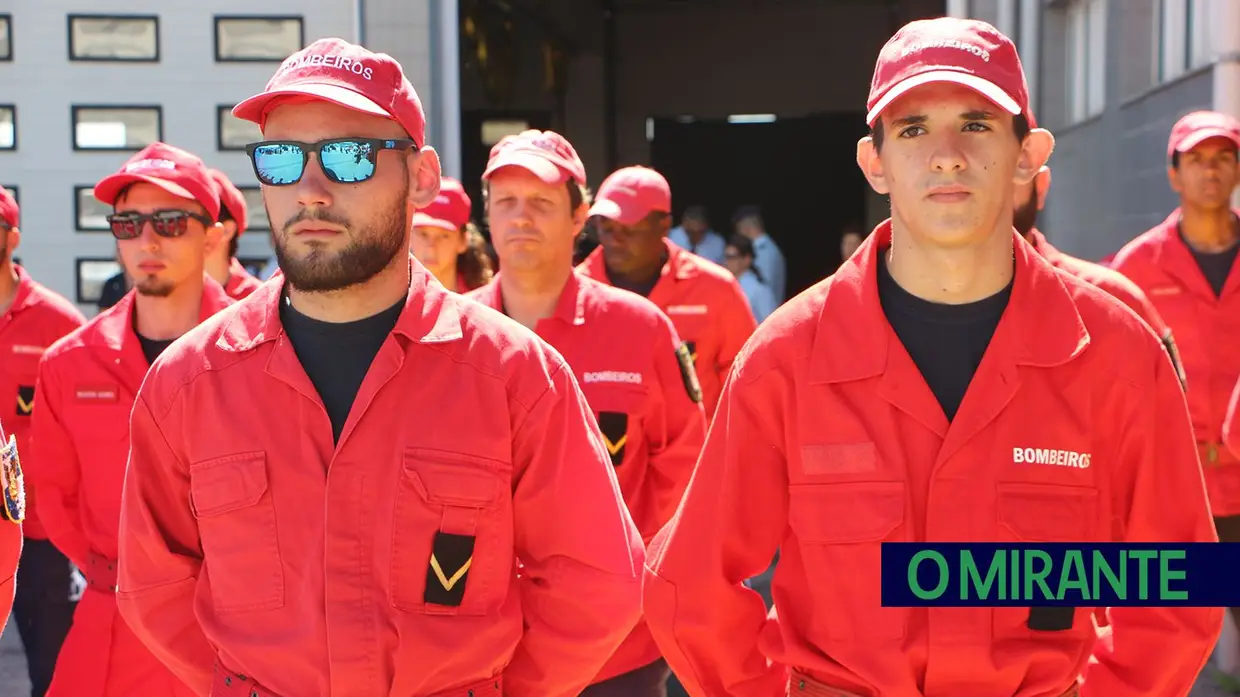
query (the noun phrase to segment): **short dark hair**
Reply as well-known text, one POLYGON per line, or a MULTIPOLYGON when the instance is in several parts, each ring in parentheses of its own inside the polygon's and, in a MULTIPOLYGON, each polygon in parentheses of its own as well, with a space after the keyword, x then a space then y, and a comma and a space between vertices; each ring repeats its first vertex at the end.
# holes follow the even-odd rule
POLYGON ((738 224, 744 221, 753 220, 760 228, 763 224, 761 215, 761 211, 759 207, 755 205, 746 205, 738 208, 733 217, 733 225, 738 224))
POLYGON ((727 245, 736 249, 739 254, 743 257, 754 258, 755 254, 752 241, 743 235, 739 234, 733 234, 728 238, 727 245))
MULTIPOLYGON (((1171 167, 1178 170, 1180 166, 1181 156, 1182 153, 1178 150, 1174 150, 1170 159, 1171 167)), ((1240 147, 1233 146, 1233 150, 1237 151, 1237 154, 1240 155, 1240 147)))
MULTIPOLYGON (((1022 113, 1013 117, 1013 132, 1018 142, 1022 142, 1031 131, 1030 123, 1027 116, 1022 113)), ((884 138, 884 129, 880 118, 872 126, 869 134, 873 141, 876 152, 880 152, 884 138)))
POLYGON ((691 205, 685 209, 682 215, 682 219, 694 220, 705 224, 709 223, 706 208, 701 205, 691 205))

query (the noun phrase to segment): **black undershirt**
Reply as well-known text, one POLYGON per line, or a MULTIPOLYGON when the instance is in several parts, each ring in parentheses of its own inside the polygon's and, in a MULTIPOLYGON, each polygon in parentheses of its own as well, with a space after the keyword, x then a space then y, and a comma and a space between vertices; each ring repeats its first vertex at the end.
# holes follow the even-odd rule
POLYGON ((338 441, 361 384, 378 351, 394 327, 406 303, 405 299, 378 314, 354 322, 332 323, 313 319, 297 311, 285 298, 280 304, 280 318, 296 355, 319 395, 331 421, 334 443, 338 441))
POLYGON ((175 339, 159 340, 154 340, 138 334, 138 338, 144 355, 149 365, 152 364, 159 355, 172 344, 175 339))
POLYGON ((999 293, 975 302, 959 305, 952 305, 930 302, 910 294, 896 283, 884 263, 880 263, 878 269, 878 286, 880 302, 888 321, 913 360, 949 420, 953 419, 1009 301, 1012 287, 1011 283, 999 293))
POLYGON ((654 274, 649 278, 639 283, 635 283, 629 280, 612 273, 609 269, 607 272, 612 286, 636 293, 647 298, 662 276, 661 270, 667 262, 666 253, 661 259, 654 274))
POLYGON ((1220 297, 1240 249, 1240 244, 1233 244, 1229 249, 1219 252, 1201 252, 1188 243, 1181 231, 1180 236, 1190 251, 1216 296, 1220 297))

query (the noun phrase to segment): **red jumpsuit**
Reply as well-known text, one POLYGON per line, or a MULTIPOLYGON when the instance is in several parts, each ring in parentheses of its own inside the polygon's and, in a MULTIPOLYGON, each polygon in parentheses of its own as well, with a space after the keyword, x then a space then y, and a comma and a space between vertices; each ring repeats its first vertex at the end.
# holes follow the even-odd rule
POLYGON ((690 694, 700 697, 767 697, 786 693, 791 667, 793 694, 827 695, 800 687, 824 685, 861 697, 1050 697, 1072 692, 1082 674, 1081 696, 1139 697, 1187 695, 1221 630, 1221 608, 1112 608, 1115 643, 1096 643, 1095 608, 1078 607, 1066 631, 1042 631, 1029 628, 1030 608, 905 608, 881 606, 880 549, 882 542, 950 541, 1025 542, 1216 542, 1182 389, 1166 352, 1151 331, 1110 295, 1056 270, 1013 232, 1016 269, 1009 303, 954 420, 950 422, 881 310, 876 270, 881 248, 890 243, 890 222, 882 224, 839 271, 781 307, 759 328, 734 365, 697 468, 677 515, 649 546, 644 613, 665 656, 690 694), (777 548, 781 559, 773 582, 774 612, 742 582, 765 569, 777 548), (1050 453, 1041 463, 1025 462, 1027 448, 1050 453))
MULTIPOLYGON (((58 660, 48 697, 118 697, 142 694, 163 695, 194 695, 146 649, 118 614, 115 594, 121 497, 129 446, 129 418, 135 395, 149 368, 131 320, 137 291, 131 290, 122 300, 49 348, 40 361, 37 388, 39 403, 33 414, 32 434, 33 456, 27 473, 38 492, 41 514, 49 539, 82 570, 88 582, 58 660)), ((205 276, 200 318, 205 319, 232 302, 217 283, 205 276)))
POLYGON ((254 276, 234 257, 230 264, 228 280, 224 287, 228 296, 235 300, 241 300, 256 290, 263 283, 254 276))
POLYGON ((131 418, 132 449, 122 510, 120 608, 137 635, 197 693, 298 697, 452 696, 573 697, 589 683, 639 620, 642 543, 622 498, 598 428, 569 368, 555 350, 506 317, 433 283, 426 269, 411 259, 414 271, 405 307, 369 367, 337 444, 326 410, 284 331, 279 312, 283 282, 272 282, 200 326, 169 348, 143 386, 131 418))
MULTIPOLYGON (((573 273, 563 289, 553 318, 540 321, 535 331, 565 357, 596 416, 630 514, 646 543, 668 522, 682 496, 704 440, 706 423, 700 403, 701 392, 686 349, 682 349, 673 325, 653 303, 633 293, 622 291, 573 273)), ((660 658, 659 649, 642 622, 595 679, 599 682, 645 666, 660 658)), ((504 310, 499 275, 490 283, 467 296, 497 310, 504 310)))
MULTIPOLYGON (((735 277, 726 269, 684 250, 666 239, 668 258, 662 269, 660 278, 648 296, 671 320, 682 340, 689 346, 704 396, 703 404, 708 420, 713 415, 724 380, 734 359, 756 327, 756 322, 747 300, 735 277)), ((602 248, 598 247, 577 267, 579 272, 600 282, 609 283, 602 248)))

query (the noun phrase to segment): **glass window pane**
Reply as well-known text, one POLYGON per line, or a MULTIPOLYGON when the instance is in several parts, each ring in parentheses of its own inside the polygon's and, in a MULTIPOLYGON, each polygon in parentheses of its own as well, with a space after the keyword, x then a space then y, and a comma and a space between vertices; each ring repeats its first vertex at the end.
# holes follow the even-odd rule
POLYGON ((107 231, 109 227, 106 218, 112 211, 112 207, 97 200, 93 194, 93 187, 75 187, 76 203, 76 226, 78 230, 87 231, 107 231))
POLYGON ((303 25, 301 17, 215 17, 216 61, 281 61, 302 48, 303 25))
POLYGON ((232 106, 219 106, 217 114, 218 147, 222 150, 243 150, 247 144, 262 140, 262 135, 258 125, 252 122, 236 118, 231 112, 232 106))
POLYGON ((158 19, 152 16, 132 17, 74 16, 69 17, 70 27, 70 57, 75 60, 120 60, 153 61, 158 59, 158 19))
POLYGON ((121 271, 120 265, 113 259, 85 258, 78 258, 76 262, 77 270, 77 302, 85 304, 92 304, 98 302, 102 292, 103 287, 107 280, 121 271))
POLYGON ((138 150, 153 142, 161 140, 161 121, 159 109, 154 107, 75 107, 74 112, 74 146, 79 149, 107 149, 138 150))
POLYGON ((248 218, 247 225, 247 230, 270 230, 270 224, 262 197, 260 187, 254 186, 238 187, 245 198, 248 218))
POLYGON ((11 32, 12 24, 10 15, 2 15, 0 18, 0 60, 12 60, 12 37, 11 32))
POLYGON ((15 108, 11 106, 2 106, 0 109, 0 150, 12 150, 16 148, 16 139, 15 108))

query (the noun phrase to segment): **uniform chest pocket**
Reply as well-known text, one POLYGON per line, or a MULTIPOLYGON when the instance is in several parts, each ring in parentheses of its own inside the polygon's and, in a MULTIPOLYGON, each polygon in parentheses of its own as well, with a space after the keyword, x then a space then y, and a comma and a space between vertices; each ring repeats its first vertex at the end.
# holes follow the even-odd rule
MULTIPOLYGON (((1002 482, 997 485, 997 523, 996 540, 1000 542, 1025 543, 1053 542, 1084 543, 1095 542, 1098 538, 1098 492, 1094 489, 1053 484, 1002 482)), ((993 609, 992 625, 995 638, 1041 639, 1055 641, 1065 638, 1087 638, 1094 630, 1091 618, 1097 608, 1090 607, 1067 608, 1049 607, 1000 607, 993 609)), ((1056 565, 1046 577, 1045 582, 1051 593, 1056 593, 1062 570, 1056 565)), ((1020 582, 1024 587, 1028 579, 1022 578, 1020 582)), ((1021 568, 1022 575, 1028 572, 1021 568)))
POLYGON ((905 491, 903 482, 850 482, 846 483, 792 485, 790 489, 789 520, 805 570, 807 584, 813 595, 812 615, 823 619, 806 630, 820 641, 845 642, 861 638, 871 640, 898 640, 904 637, 909 614, 908 608, 881 607, 881 585, 875 581, 880 577, 882 541, 902 541, 904 535, 905 491))
POLYGON ((285 599, 283 568, 279 550, 276 509, 269 485, 265 453, 259 451, 232 455, 192 464, 190 471, 190 487, 192 510, 198 523, 204 558, 204 569, 210 588, 214 609, 219 614, 274 609, 283 606, 285 599))
POLYGON ((390 601, 395 609, 425 614, 482 616, 495 611, 505 599, 515 573, 510 483, 503 463, 474 455, 412 447, 405 452, 392 518, 390 601))

